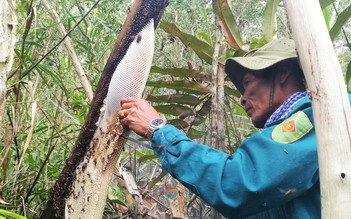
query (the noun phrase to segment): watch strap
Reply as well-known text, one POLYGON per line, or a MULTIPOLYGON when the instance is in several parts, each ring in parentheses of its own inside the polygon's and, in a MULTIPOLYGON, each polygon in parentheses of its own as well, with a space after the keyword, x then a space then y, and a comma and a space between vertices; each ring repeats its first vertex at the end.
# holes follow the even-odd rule
POLYGON ((153 119, 149 124, 149 126, 147 130, 146 134, 145 134, 148 139, 151 140, 155 132, 159 129, 166 125, 167 121, 165 119, 159 118, 155 118, 157 119, 153 119))

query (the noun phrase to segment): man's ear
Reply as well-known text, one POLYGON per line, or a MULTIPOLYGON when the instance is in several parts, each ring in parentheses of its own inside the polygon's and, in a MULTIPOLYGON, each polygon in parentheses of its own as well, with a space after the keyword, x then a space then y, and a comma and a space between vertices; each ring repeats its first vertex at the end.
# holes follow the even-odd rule
POLYGON ((280 84, 285 84, 287 81, 290 75, 291 73, 292 75, 292 63, 289 61, 283 61, 277 66, 278 80, 280 84))

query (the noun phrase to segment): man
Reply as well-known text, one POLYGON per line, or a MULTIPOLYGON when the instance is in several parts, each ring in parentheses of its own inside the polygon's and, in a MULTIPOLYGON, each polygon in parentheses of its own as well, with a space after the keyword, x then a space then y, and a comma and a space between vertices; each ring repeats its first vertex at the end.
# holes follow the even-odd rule
POLYGON ((293 40, 285 39, 275 40, 254 52, 249 53, 244 57, 237 57, 227 60, 225 70, 231 80, 243 96, 241 102, 255 127, 263 129, 243 142, 232 156, 205 145, 197 144, 185 136, 182 132, 171 125, 167 125, 160 115, 145 100, 130 98, 126 98, 121 101, 124 118, 120 121, 138 134, 149 138, 155 154, 159 156, 161 164, 170 174, 181 182, 188 188, 227 217, 234 218, 299 218, 304 219, 321 217, 321 209, 316 140, 312 113, 311 102, 306 95, 302 72, 299 66, 293 40))

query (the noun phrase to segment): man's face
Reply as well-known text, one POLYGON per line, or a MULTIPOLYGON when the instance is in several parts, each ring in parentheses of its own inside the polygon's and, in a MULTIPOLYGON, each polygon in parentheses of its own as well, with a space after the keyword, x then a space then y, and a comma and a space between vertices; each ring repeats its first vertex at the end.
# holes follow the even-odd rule
POLYGON ((256 71, 248 70, 244 75, 242 83, 243 83, 244 93, 241 99, 241 103, 247 113, 251 119, 251 120, 255 127, 262 128, 270 115, 269 110, 269 99, 272 80, 264 77, 263 71, 256 71))

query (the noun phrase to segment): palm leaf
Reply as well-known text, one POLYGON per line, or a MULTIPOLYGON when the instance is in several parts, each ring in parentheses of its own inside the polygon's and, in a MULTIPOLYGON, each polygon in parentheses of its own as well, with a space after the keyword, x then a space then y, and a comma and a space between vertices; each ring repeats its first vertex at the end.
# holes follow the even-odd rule
POLYGON ((228 4, 227 0, 213 0, 213 7, 214 13, 219 23, 226 35, 227 36, 225 36, 227 40, 229 45, 233 48, 237 50, 241 50, 242 42, 241 36, 234 16, 228 4))
POLYGON ((322 9, 324 9, 329 5, 335 1, 336 0, 320 0, 320 4, 322 9))
POLYGON ((330 36, 332 41, 334 41, 337 36, 340 32, 340 31, 345 23, 350 19, 351 15, 351 3, 344 11, 340 13, 335 23, 330 31, 330 36))
POLYGON ((268 42, 272 41, 274 34, 275 36, 276 28, 276 21, 275 16, 280 0, 267 0, 266 6, 263 14, 263 18, 262 22, 263 28, 263 34, 265 38, 267 41, 268 42))
POLYGON ((178 116, 186 114, 187 116, 194 115, 194 113, 192 109, 188 107, 180 105, 172 104, 168 105, 162 105, 153 107, 157 110, 157 111, 161 113, 168 114, 176 116, 178 116))
POLYGON ((160 28, 164 30, 164 31, 177 37, 181 40, 184 45, 189 47, 193 49, 194 51, 198 56, 209 64, 212 64, 212 60, 213 48, 208 44, 192 35, 183 32, 173 23, 165 22, 161 22, 160 24, 160 28))
POLYGON ((351 61, 350 61, 347 67, 346 76, 346 83, 348 84, 350 82, 351 76, 351 61))
POLYGON ((183 91, 192 94, 198 95, 202 94, 206 94, 210 92, 210 89, 203 85, 199 83, 191 81, 185 81, 181 80, 183 81, 149 81, 147 82, 147 86, 152 86, 158 88, 162 88, 160 87, 174 89, 174 90, 183 91))
POLYGON ((172 76, 177 77, 189 77, 194 79, 201 80, 210 81, 211 79, 210 75, 200 71, 192 69, 178 68, 161 68, 156 66, 152 66, 151 71, 151 72, 156 73, 160 73, 160 74, 172 76))
POLYGON ((192 139, 195 139, 203 137, 206 133, 207 132, 200 131, 193 128, 191 129, 190 129, 187 136, 192 139))
POLYGON ((146 99, 153 102, 162 103, 174 103, 191 105, 192 106, 200 104, 202 102, 200 99, 193 95, 185 94, 173 94, 169 95, 153 96, 150 96, 146 99))

